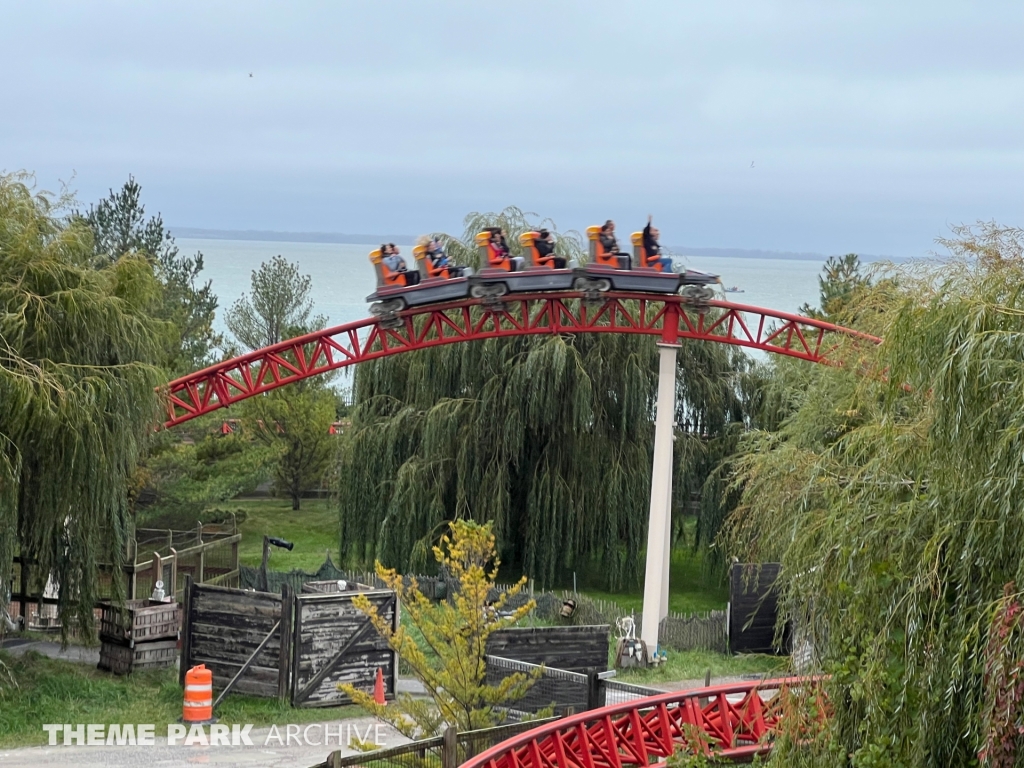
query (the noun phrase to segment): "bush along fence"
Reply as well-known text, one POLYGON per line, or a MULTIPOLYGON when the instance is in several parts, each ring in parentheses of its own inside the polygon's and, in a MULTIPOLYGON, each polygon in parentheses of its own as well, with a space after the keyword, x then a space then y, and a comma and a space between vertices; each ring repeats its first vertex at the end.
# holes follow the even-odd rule
MULTIPOLYGON (((560 625, 585 626, 606 624, 614 628, 618 619, 630 613, 613 602, 588 597, 569 591, 554 592, 550 591, 534 592, 525 588, 521 593, 510 599, 506 607, 516 608, 532 598, 538 604, 533 614, 538 619, 560 625), (570 601, 574 607, 569 617, 563 616, 563 610, 570 601)), ((706 650, 728 653, 728 612, 722 610, 695 614, 670 613, 660 624, 659 637, 663 646, 673 650, 706 650)), ((328 554, 322 566, 314 573, 297 570, 282 572, 243 566, 238 570, 240 587, 279 594, 283 584, 288 583, 294 592, 300 592, 306 582, 340 580, 360 583, 380 588, 384 586, 373 572, 345 570, 336 567, 328 554)), ((414 575, 421 591, 436 600, 444 599, 458 591, 458 585, 443 574, 438 576, 414 575)), ((496 584, 492 599, 497 600, 500 594, 510 588, 511 584, 496 584)), ((642 616, 633 614, 637 637, 641 632, 642 616)))

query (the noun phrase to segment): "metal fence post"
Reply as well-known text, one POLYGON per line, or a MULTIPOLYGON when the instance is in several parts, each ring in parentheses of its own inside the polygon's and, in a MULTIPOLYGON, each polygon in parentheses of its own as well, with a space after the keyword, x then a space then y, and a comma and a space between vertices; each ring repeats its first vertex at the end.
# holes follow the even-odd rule
POLYGON ((601 682, 597 669, 592 668, 587 670, 587 710, 591 710, 600 708, 601 690, 601 682))

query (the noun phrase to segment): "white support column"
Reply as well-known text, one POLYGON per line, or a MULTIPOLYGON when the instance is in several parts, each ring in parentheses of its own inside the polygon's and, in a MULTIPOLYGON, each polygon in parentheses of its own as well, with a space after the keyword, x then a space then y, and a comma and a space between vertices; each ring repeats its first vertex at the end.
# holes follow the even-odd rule
POLYGON ((672 473, 673 437, 677 352, 680 345, 671 343, 659 343, 659 377, 656 409, 655 440, 652 473, 648 538, 645 575, 641 637, 652 654, 658 646, 658 633, 663 601, 667 605, 667 574, 668 534, 671 522, 669 502, 672 473))
POLYGON ((672 531, 671 510, 671 504, 674 475, 673 457, 674 445, 674 420, 670 445, 670 454, 668 478, 664 491, 666 496, 666 512, 664 542, 663 573, 661 599, 659 609, 659 621, 668 615, 670 584, 671 538, 672 531))

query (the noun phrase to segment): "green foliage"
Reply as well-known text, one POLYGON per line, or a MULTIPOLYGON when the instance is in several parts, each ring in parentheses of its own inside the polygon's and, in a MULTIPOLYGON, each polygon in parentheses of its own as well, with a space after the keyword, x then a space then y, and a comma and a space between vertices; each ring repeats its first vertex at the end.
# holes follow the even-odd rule
MULTIPOLYGON (((327 388, 324 377, 292 384, 286 391, 274 391, 249 400, 242 407, 246 434, 276 451, 278 458, 275 476, 275 491, 291 498, 293 511, 300 508, 302 491, 320 484, 334 452, 335 441, 328 431, 337 414, 337 394, 327 388)), ((297 266, 279 255, 252 272, 251 295, 243 295, 226 314, 225 322, 236 339, 248 349, 258 349, 323 327, 327 321, 323 316, 311 316, 313 304, 309 296, 312 278, 300 274, 297 266)))
POLYGON ((225 314, 225 324, 237 340, 249 350, 255 350, 310 331, 322 328, 327 320, 322 316, 312 317, 313 303, 309 297, 311 277, 299 274, 298 266, 278 255, 252 272, 250 296, 243 294, 225 314))
MULTIPOLYGON (((444 346, 362 364, 355 377, 356 404, 338 470, 343 553, 357 564, 375 559, 412 571, 426 567, 430 546, 447 521, 459 517, 493 522, 502 556, 536 578, 541 585, 555 583, 564 571, 597 569, 612 590, 638 581, 643 567, 641 552, 646 541, 657 355, 653 337, 602 335, 523 337, 444 346)), ((678 423, 689 422, 695 436, 681 435, 678 443, 675 505, 678 515, 731 444, 719 438, 744 411, 736 379, 747 363, 741 352, 719 345, 685 344, 680 355, 678 423)), ((531 216, 511 207, 498 214, 470 214, 462 240, 448 239, 452 256, 469 247, 475 233, 488 226, 504 226, 515 249, 518 233, 541 226, 531 216)), ((556 238, 568 258, 581 258, 583 248, 573 235, 556 238)))
MULTIPOLYGON (((677 534, 678 538, 670 554, 670 581, 669 610, 673 612, 691 613, 725 609, 728 599, 728 586, 708 573, 709 569, 707 561, 711 554, 706 547, 696 545, 697 520, 693 517, 686 517, 680 523, 677 534)), ((577 572, 577 587, 589 597, 615 603, 626 613, 633 611, 639 615, 642 611, 643 590, 641 584, 632 585, 628 588, 613 592, 602 591, 599 587, 607 582, 598 566, 577 572)), ((572 588, 572 574, 561 583, 555 586, 559 588, 572 588)))
MULTIPOLYGON (((616 679, 639 685, 655 685, 690 680, 702 685, 705 675, 709 670, 713 678, 730 677, 755 674, 767 677, 785 675, 790 661, 784 657, 754 654, 729 655, 706 650, 677 651, 668 650, 667 662, 656 667, 640 668, 629 668, 618 670, 616 679)), ((614 662, 614 647, 610 651, 614 662)))
POLYGON ((711 768, 715 765, 720 765, 728 761, 716 759, 716 750, 712 747, 703 731, 689 724, 684 724, 683 729, 683 735, 687 741, 687 745, 678 747, 675 751, 665 762, 668 768, 711 768))
POLYGON ((159 412, 155 384, 161 382, 159 341, 167 326, 153 318, 153 308, 159 303, 160 287, 147 260, 130 254, 99 270, 89 267, 93 239, 87 227, 62 215, 73 200, 34 192, 27 174, 0 176, 0 581, 10 584, 14 553, 39 561, 35 571, 44 581, 48 573, 59 586, 59 609, 65 633, 76 624, 91 633, 99 563, 121 564, 130 522, 127 490, 130 478, 159 412))
POLYGON ((810 638, 831 679, 827 684, 832 714, 819 738, 798 740, 775 756, 782 765, 818 765, 849 754, 849 765, 947 766, 976 764, 1019 765, 1020 735, 1014 732, 1024 715, 1015 677, 1024 659, 1014 607, 1024 572, 1024 269, 1021 231, 986 225, 958 231, 958 239, 947 242, 954 258, 938 267, 905 268, 862 294, 851 308, 870 331, 886 339, 879 348, 851 344, 844 352, 842 368, 819 368, 795 411, 776 432, 750 434, 735 468, 744 497, 728 528, 733 548, 745 559, 783 562, 783 606, 810 638))
POLYGON ((76 214, 93 232, 93 251, 90 263, 99 268, 108 267, 126 254, 140 254, 150 259, 161 286, 161 300, 155 309, 154 316, 169 323, 164 363, 173 378, 209 365, 215 347, 221 343, 220 337, 212 330, 217 301, 209 281, 200 286, 196 283, 204 267, 202 252, 191 258, 180 253, 172 236, 165 229, 160 214, 147 219, 140 199, 142 187, 130 176, 119 192, 110 191, 109 197, 90 207, 86 214, 76 214))
POLYGON ((355 596, 353 602, 404 661, 426 689, 430 701, 400 694, 396 702, 383 706, 375 703, 372 696, 347 684, 339 685, 355 702, 411 739, 439 736, 449 726, 464 732, 496 725, 504 718, 494 707, 511 704, 524 696, 539 676, 514 673, 496 685, 486 684, 486 642, 493 632, 514 625, 536 607, 532 600, 500 617, 508 599, 519 594, 526 582, 525 577, 506 591, 491 605, 488 600, 498 573, 495 540, 490 524, 481 526, 469 521, 454 521, 433 551, 435 559, 460 588, 450 600, 436 604, 420 592, 414 578, 407 583, 400 574, 377 563, 377 575, 400 596, 403 612, 414 633, 402 623, 396 631, 364 594, 355 596))
POLYGON ((261 564, 263 535, 277 536, 295 544, 292 551, 272 547, 270 553, 270 570, 289 572, 295 568, 314 573, 324 562, 326 555, 330 553, 333 560, 337 559, 337 514, 325 499, 306 499, 298 512, 290 511, 290 501, 267 498, 263 499, 239 499, 231 502, 231 508, 243 510, 245 519, 238 525, 242 538, 239 548, 239 559, 241 564, 255 567, 261 564))
POLYGON ((855 303, 858 293, 870 286, 871 280, 862 272, 859 258, 856 254, 850 253, 842 257, 829 257, 824 266, 823 273, 819 278, 820 300, 820 309, 814 308, 805 303, 801 308, 801 313, 813 318, 825 320, 839 324, 843 322, 845 311, 855 303))
POLYGON ((301 503, 301 493, 308 488, 319 487, 335 453, 338 437, 329 433, 330 426, 336 417, 336 394, 316 378, 293 383, 285 390, 276 390, 246 401, 243 407, 245 433, 273 450, 277 457, 275 472, 275 489, 278 495, 287 496, 291 501, 293 510, 299 510, 301 503))
POLYGON ((150 453, 144 475, 136 480, 143 483, 156 498, 147 504, 137 503, 138 516, 147 525, 155 525, 158 520, 171 527, 190 527, 195 521, 214 522, 201 514, 211 505, 231 499, 241 493, 251 492, 271 471, 278 454, 274 449, 238 433, 221 435, 218 428, 220 420, 210 419, 208 427, 197 441, 177 441, 175 432, 158 435, 159 449, 150 453))

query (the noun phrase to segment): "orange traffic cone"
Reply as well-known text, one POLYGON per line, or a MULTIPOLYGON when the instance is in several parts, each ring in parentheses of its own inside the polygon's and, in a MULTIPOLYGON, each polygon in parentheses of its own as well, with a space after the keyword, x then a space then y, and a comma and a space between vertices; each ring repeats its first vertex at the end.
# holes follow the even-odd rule
POLYGON ((374 700, 376 704, 382 706, 386 705, 384 682, 382 668, 377 669, 374 691, 374 700))

